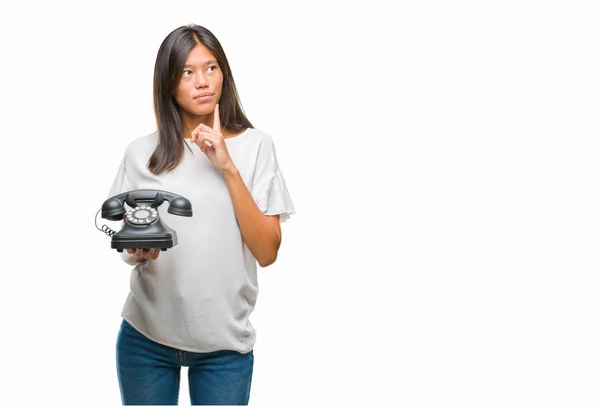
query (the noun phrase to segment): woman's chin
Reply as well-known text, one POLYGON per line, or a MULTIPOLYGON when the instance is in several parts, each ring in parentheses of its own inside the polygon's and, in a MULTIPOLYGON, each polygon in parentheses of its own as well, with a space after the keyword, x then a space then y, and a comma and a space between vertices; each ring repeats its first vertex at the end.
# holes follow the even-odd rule
POLYGON ((203 106, 198 106, 188 107, 184 108, 185 112, 186 113, 191 116, 203 116, 207 115, 212 114, 214 110, 214 106, 209 105, 205 105, 203 106))

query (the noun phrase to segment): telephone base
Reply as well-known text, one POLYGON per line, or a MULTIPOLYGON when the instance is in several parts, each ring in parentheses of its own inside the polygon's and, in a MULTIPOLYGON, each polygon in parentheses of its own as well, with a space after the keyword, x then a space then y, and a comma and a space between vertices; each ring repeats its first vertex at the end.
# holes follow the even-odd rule
POLYGON ((141 238, 138 236, 135 238, 120 237, 116 235, 112 237, 111 248, 121 252, 125 249, 130 249, 128 248, 137 249, 158 248, 162 251, 165 251, 177 245, 177 236, 172 236, 157 238, 141 238))

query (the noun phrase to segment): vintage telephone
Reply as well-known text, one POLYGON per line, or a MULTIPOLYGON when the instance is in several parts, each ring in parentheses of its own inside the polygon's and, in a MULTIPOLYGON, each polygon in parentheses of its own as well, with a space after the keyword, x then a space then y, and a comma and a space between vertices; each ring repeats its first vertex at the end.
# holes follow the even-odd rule
POLYGON ((101 209, 103 218, 113 221, 123 220, 122 228, 117 232, 104 225, 102 229, 96 227, 112 237, 111 248, 120 252, 128 248, 159 248, 164 251, 177 245, 177 232, 170 228, 160 219, 157 209, 165 200, 169 202, 168 212, 175 215, 192 217, 192 209, 190 201, 183 197, 167 191, 144 189, 138 189, 116 195, 104 201, 101 209), (126 210, 125 203, 129 206, 131 210, 126 210))

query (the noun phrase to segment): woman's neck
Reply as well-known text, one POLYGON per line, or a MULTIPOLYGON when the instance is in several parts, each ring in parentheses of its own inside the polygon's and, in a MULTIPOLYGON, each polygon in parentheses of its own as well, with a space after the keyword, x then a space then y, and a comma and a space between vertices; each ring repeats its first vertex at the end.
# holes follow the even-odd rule
POLYGON ((182 115, 184 138, 191 138, 191 132, 202 123, 211 128, 213 128, 214 120, 214 114, 212 113, 206 115, 200 116, 194 116, 184 113, 182 115))

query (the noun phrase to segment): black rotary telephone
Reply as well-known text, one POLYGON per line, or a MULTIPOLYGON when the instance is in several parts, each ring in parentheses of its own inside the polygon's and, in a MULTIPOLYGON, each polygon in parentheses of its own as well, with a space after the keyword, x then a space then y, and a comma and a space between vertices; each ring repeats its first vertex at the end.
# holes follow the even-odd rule
POLYGON ((123 220, 123 226, 117 233, 104 225, 101 230, 112 237, 111 248, 120 252, 128 248, 159 248, 164 251, 177 245, 177 235, 175 231, 167 226, 160 218, 157 209, 165 200, 169 202, 168 212, 175 215, 192 217, 192 207, 190 201, 183 197, 167 191, 144 189, 138 189, 116 195, 104 201, 101 209, 103 218, 113 221, 123 220), (125 203, 132 209, 125 210, 125 203))

